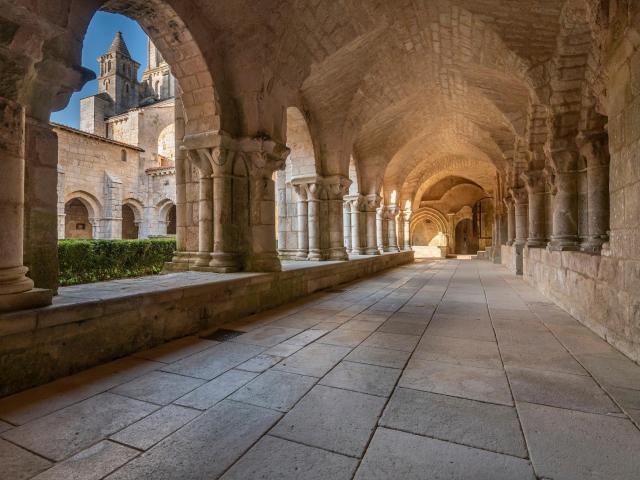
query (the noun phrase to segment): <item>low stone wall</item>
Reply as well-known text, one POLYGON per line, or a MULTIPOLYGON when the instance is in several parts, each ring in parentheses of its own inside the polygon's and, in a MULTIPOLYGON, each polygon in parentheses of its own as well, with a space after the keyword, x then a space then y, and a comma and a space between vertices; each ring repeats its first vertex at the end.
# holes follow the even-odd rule
POLYGON ((500 258, 501 262, 511 273, 516 274, 522 274, 522 265, 521 254, 520 256, 517 249, 520 247, 505 245, 501 245, 501 253, 500 258))
POLYGON ((635 361, 640 361, 640 275, 627 263, 617 258, 570 251, 560 252, 537 248, 524 248, 524 277, 527 281, 601 337, 635 361))
POLYGON ((323 262, 310 266, 296 261, 282 272, 221 274, 197 272, 188 272, 62 288, 52 306, 0 315, 0 396, 7 395, 180 337, 196 333, 235 319, 277 306, 323 289, 373 274, 382 270, 413 262, 413 251, 357 258, 346 262, 323 262))

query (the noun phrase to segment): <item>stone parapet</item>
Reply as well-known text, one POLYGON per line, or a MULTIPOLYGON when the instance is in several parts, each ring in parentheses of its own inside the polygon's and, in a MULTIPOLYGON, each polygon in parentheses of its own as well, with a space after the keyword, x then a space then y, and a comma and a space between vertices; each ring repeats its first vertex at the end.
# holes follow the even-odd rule
POLYGON ((414 261, 413 252, 402 252, 359 258, 344 262, 331 262, 285 265, 282 272, 221 274, 200 272, 187 272, 61 288, 53 306, 0 315, 0 396, 7 395, 171 340, 220 326, 224 323, 289 302, 312 293, 414 261))

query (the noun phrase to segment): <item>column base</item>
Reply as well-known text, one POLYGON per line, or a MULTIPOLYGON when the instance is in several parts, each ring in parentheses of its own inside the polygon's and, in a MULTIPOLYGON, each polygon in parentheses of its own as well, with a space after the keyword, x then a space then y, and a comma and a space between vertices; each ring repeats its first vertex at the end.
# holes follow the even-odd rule
POLYGON ((0 313, 42 307, 52 304, 52 290, 44 289, 34 288, 25 292, 0 295, 0 313))
POLYGON ((547 249, 551 251, 575 251, 580 250, 580 245, 573 239, 556 239, 552 238, 548 244, 547 249))
POLYGON ((321 250, 317 250, 313 249, 315 250, 310 250, 306 259, 310 261, 321 261, 325 258, 324 257, 321 250))
POLYGON ((240 270, 240 264, 239 259, 237 255, 232 253, 213 253, 210 255, 211 259, 208 266, 218 273, 227 273, 236 272, 240 270))
POLYGON ((282 268, 280 260, 275 252, 267 252, 263 253, 250 255, 247 259, 246 264, 247 266, 246 271, 257 272, 277 272, 282 271, 282 268))
POLYGON ((384 251, 395 253, 400 252, 400 248, 396 246, 390 246, 384 251))
POLYGON ((527 241, 525 245, 530 248, 545 248, 547 244, 547 241, 543 239, 531 239, 527 241))
POLYGON ((580 250, 587 253, 592 253, 596 254, 601 252, 604 244, 608 242, 608 237, 591 237, 581 244, 580 250))
POLYGON ((188 265, 192 256, 194 253, 193 252, 177 251, 176 251, 173 256, 171 262, 166 262, 169 263, 181 264, 183 263, 188 265))
POLYGON ((330 260, 343 261, 349 260, 346 248, 342 247, 343 248, 335 248, 331 249, 329 257, 330 260))
POLYGON ((199 252, 193 257, 195 257, 195 261, 193 263, 194 266, 199 267, 208 267, 210 263, 211 259, 211 254, 208 252, 199 252))
POLYGON ((355 248, 357 249, 352 249, 349 253, 353 255, 365 255, 365 249, 361 248, 355 248))
POLYGON ((295 256, 297 260, 307 260, 309 255, 308 251, 304 250, 305 251, 298 251, 295 256))
POLYGON ((366 248, 365 251, 365 255, 379 255, 381 254, 377 247, 375 248, 366 248))

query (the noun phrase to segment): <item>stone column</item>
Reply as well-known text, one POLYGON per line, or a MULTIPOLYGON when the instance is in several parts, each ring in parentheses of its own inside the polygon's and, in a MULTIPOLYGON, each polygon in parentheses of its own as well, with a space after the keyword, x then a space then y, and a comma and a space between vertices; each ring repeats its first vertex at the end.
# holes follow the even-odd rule
POLYGON ((351 252, 353 249, 353 245, 351 231, 352 233, 351 220, 351 203, 346 199, 343 204, 343 217, 344 239, 344 243, 347 253, 351 252))
POLYGON ((198 250, 195 265, 201 267, 208 267, 211 260, 212 242, 212 229, 213 225, 212 218, 212 186, 211 173, 205 169, 200 169, 199 187, 198 218, 199 233, 198 240, 198 250))
POLYGON ((547 242, 545 231, 545 206, 546 184, 546 176, 544 172, 540 170, 524 172, 521 177, 524 182, 528 197, 528 236, 526 246, 537 248, 546 246, 547 242))
POLYGON ((249 171, 249 228, 247 232, 247 241, 248 251, 245 258, 245 264, 250 271, 281 271, 281 264, 276 249, 275 226, 275 185, 272 177, 274 171, 284 169, 285 161, 290 152, 286 146, 267 137, 248 137, 237 140, 237 148, 241 156, 245 158, 249 171))
POLYGON ((600 252, 604 243, 608 242, 608 234, 610 217, 609 204, 609 167, 610 159, 607 133, 603 132, 586 138, 584 136, 579 138, 580 152, 586 160, 587 168, 588 237, 586 242, 581 246, 582 250, 595 253, 600 252))
POLYGON ((390 205, 387 209, 387 218, 388 240, 388 244, 387 251, 392 252, 399 252, 400 250, 398 246, 397 231, 397 221, 399 210, 398 205, 390 205))
POLYGON ((0 217, 2 221, 0 225, 0 267, 0 312, 40 306, 51 303, 51 290, 33 289, 33 281, 26 276, 28 269, 23 264, 24 206, 25 164, 24 153, 25 143, 25 115, 22 105, 0 97, 0 160, 2 167, 0 178, 0 217))
POLYGON ((318 261, 323 259, 321 247, 320 226, 320 206, 321 198, 320 198, 323 186, 319 180, 313 182, 313 181, 306 184, 308 204, 308 238, 309 250, 308 259, 311 260, 318 261))
POLYGON ((186 183, 187 171, 190 167, 187 152, 182 145, 185 134, 185 124, 184 119, 183 106, 180 98, 176 98, 174 111, 175 119, 175 166, 176 188, 176 251, 172 259, 172 263, 178 268, 187 269, 190 256, 187 245, 189 222, 187 195, 187 187, 186 183))
POLYGON ((365 254, 365 250, 363 247, 364 242, 361 233, 360 225, 361 221, 361 209, 363 205, 364 198, 360 195, 347 197, 350 204, 351 222, 350 220, 351 230, 351 240, 352 248, 350 253, 357 255, 361 255, 365 254))
POLYGON ((329 177, 325 177, 323 180, 328 197, 329 207, 329 258, 332 260, 348 260, 348 255, 344 243, 343 209, 344 197, 348 192, 351 181, 346 177, 339 175, 329 177))
POLYGON ((409 251, 411 248, 410 227, 411 211, 412 210, 406 209, 403 212, 403 250, 409 251))
POLYGON ((552 174, 553 212, 553 230, 548 248, 555 250, 575 250, 579 248, 578 237, 577 187, 577 176, 576 172, 577 156, 576 152, 564 150, 550 154, 550 158, 552 174))
POLYGON ((381 198, 378 194, 371 194, 366 196, 366 234, 367 244, 366 242, 365 254, 370 255, 376 255, 380 254, 380 250, 378 249, 377 236, 377 211, 380 204, 381 198))
POLYGON ((297 258, 306 260, 308 256, 309 250, 308 221, 308 211, 307 190, 304 184, 295 184, 291 183, 297 195, 297 227, 298 249, 296 256, 297 258))
POLYGON ((511 196, 513 197, 515 206, 515 238, 514 245, 521 247, 525 245, 528 237, 528 195, 525 188, 516 188, 510 190, 511 196))
POLYGON ((507 240, 506 245, 511 246, 513 245, 515 238, 515 208, 513 198, 510 196, 503 200, 507 211, 507 240))
POLYGON ((376 239, 377 247, 380 253, 387 251, 388 247, 388 232, 386 216, 387 216, 387 207, 382 203, 376 211, 376 239))

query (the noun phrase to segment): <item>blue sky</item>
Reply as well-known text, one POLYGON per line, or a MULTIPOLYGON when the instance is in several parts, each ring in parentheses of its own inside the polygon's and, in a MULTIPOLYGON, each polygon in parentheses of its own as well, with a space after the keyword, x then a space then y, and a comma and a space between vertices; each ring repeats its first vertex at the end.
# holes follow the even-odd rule
MULTIPOLYGON (((103 12, 97 12, 91 22, 84 40, 82 55, 82 65, 98 73, 98 67, 97 58, 108 50, 116 32, 121 31, 133 59, 141 64, 138 74, 140 80, 143 69, 146 67, 146 56, 147 36, 138 24, 125 16, 103 12)), ((98 93, 97 79, 87 83, 81 91, 74 93, 68 105, 64 110, 52 113, 51 121, 67 125, 75 128, 79 128, 80 99, 98 93)))

